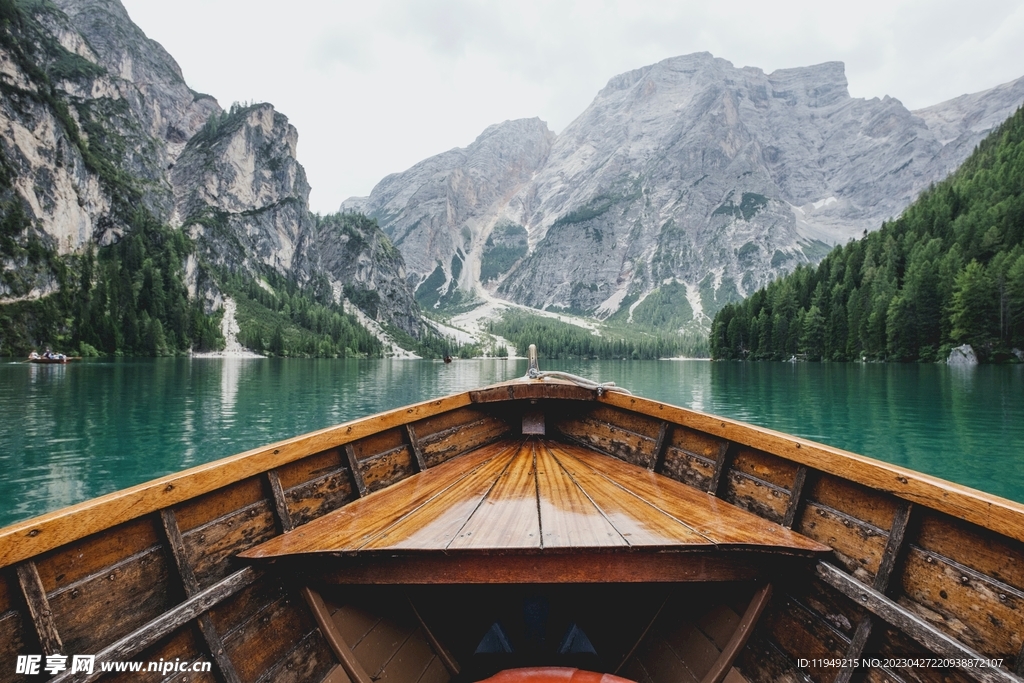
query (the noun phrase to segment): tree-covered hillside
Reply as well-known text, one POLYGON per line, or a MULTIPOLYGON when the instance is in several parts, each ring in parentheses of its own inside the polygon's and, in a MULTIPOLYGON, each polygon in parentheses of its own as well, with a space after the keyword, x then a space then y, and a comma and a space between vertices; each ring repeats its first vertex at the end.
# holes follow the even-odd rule
POLYGON ((618 327, 601 326, 600 336, 578 326, 516 310, 509 310, 504 313, 501 319, 488 324, 487 330, 508 340, 523 354, 531 343, 536 345, 541 358, 556 359, 578 358, 585 359, 618 359, 651 360, 678 356, 693 357, 707 357, 707 351, 703 335, 654 333, 628 326, 618 327))
POLYGON ((1024 108, 1020 110, 989 136, 952 176, 926 191, 900 217, 873 233, 834 250, 816 268, 804 267, 718 313, 713 321, 710 343, 713 358, 784 359, 802 353, 810 360, 842 360, 934 361, 944 358, 952 346, 970 343, 983 361, 995 362, 1012 358, 1011 349, 1024 348, 1024 108))
MULTIPOLYGON (((0 81, 0 309, 0 355, 19 356, 48 347, 67 354, 170 355, 223 348, 220 305, 226 295, 235 300, 242 344, 263 353, 286 356, 382 355, 384 347, 338 300, 341 288, 352 303, 373 317, 383 306, 377 289, 402 270, 401 258, 373 221, 358 215, 312 217, 307 207, 308 186, 293 154, 295 130, 268 105, 234 105, 224 112, 207 96, 187 90, 170 56, 159 54, 130 23, 104 25, 110 45, 139 57, 133 73, 146 83, 143 91, 132 80, 63 47, 78 40, 82 53, 95 56, 70 19, 53 3, 36 0, 0 0, 0 61, 7 65, 0 81), (225 147, 241 149, 255 170, 250 178, 238 175, 218 156, 225 147), (233 181, 214 193, 231 211, 212 203, 202 192, 219 173, 233 181), (160 134, 146 126, 151 112, 176 112, 181 105, 183 120, 160 119, 160 134), (172 126, 199 119, 204 112, 212 112, 194 135, 172 126), (188 138, 188 144, 168 163, 155 161, 188 138), (143 104, 133 111, 124 92, 134 93, 143 104), (58 211, 68 195, 73 211, 58 211), (274 253, 285 252, 290 260, 283 266, 274 253), (319 235, 329 247, 309 244, 319 235)), ((403 319, 386 311, 379 318, 398 321, 414 331, 419 312, 411 302, 403 319)))

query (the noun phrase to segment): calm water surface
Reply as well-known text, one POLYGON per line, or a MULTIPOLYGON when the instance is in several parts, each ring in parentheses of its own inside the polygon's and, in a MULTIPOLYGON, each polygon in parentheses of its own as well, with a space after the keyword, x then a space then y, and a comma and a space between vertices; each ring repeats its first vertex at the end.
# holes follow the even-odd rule
MULTIPOLYGON (((452 364, 408 360, 134 359, 53 366, 0 362, 0 526, 264 444, 376 412, 520 376, 526 371, 525 360, 460 360, 452 364)), ((729 363, 699 361, 545 362, 542 368, 567 370, 600 381, 613 381, 643 396, 777 429, 864 454, 1024 502, 1024 366, 961 368, 932 365, 729 363)))

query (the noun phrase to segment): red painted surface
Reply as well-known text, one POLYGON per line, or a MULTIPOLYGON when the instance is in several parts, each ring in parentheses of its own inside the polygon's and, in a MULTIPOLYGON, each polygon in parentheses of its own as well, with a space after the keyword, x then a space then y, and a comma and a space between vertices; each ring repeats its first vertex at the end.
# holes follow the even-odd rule
POLYGON ((610 674, 604 674, 563 667, 536 667, 506 670, 478 683, 633 683, 635 682, 610 674))

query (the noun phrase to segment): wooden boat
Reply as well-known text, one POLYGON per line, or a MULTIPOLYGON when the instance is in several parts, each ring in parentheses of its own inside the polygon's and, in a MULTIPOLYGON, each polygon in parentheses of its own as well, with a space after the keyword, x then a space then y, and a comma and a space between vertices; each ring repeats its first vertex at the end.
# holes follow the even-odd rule
POLYGON ((46 357, 28 358, 26 362, 38 364, 65 364, 73 360, 79 360, 81 357, 69 357, 65 356, 58 358, 48 358, 46 357))
POLYGON ((642 683, 818 681, 1022 681, 1024 659, 1024 505, 793 436, 535 372, 535 376, 404 407, 253 450, 0 529, 0 681, 33 680, 19 672, 51 662, 54 681, 165 681, 418 683, 499 680, 614 680, 611 675, 642 683), (536 672, 497 673, 521 667, 561 667, 554 679, 536 672), (92 672, 71 670, 74 655, 94 655, 92 672), (157 670, 125 671, 133 661, 157 670))

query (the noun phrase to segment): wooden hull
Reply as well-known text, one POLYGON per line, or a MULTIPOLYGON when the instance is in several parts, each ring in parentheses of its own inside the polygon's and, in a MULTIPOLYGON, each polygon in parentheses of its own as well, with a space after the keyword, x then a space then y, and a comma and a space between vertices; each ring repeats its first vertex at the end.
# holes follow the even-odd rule
MULTIPOLYGON (((733 638, 764 583, 576 583, 549 594, 584 612, 597 601, 634 606, 632 616, 617 621, 587 616, 600 656, 588 666, 650 683, 704 679, 720 668, 718 680, 908 681, 1019 680, 1024 667, 1024 506, 914 472, 784 434, 627 395, 550 382, 516 382, 409 406, 260 448, 0 529, 0 681, 31 680, 16 672, 18 656, 56 654, 97 656, 94 675, 58 671, 56 680, 181 680, 178 672, 99 673, 100 663, 125 661, 197 663, 209 671, 187 673, 189 680, 266 681, 337 681, 369 679, 400 681, 462 681, 487 673, 472 652, 488 616, 466 612, 465 605, 504 605, 521 598, 522 585, 466 587, 313 585, 315 581, 247 564, 237 554, 425 470, 522 432, 525 412, 542 411, 548 436, 647 468, 831 547, 830 555, 773 577, 773 590, 739 641, 733 638), (866 655, 878 656, 867 668, 849 665, 866 655)), ((551 665, 540 656, 501 663, 551 665)))

